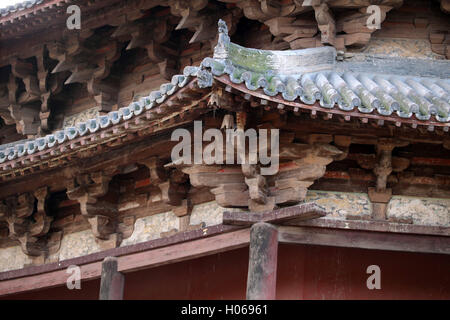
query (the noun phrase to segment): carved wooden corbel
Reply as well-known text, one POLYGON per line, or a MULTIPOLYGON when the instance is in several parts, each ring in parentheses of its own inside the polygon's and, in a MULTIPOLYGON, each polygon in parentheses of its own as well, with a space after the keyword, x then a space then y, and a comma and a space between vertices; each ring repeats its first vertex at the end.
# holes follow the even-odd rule
POLYGON ((172 206, 172 211, 179 219, 180 227, 161 234, 162 237, 170 236, 178 232, 196 229, 203 227, 204 223, 194 225, 190 225, 190 215, 193 206, 190 200, 187 196, 189 189, 188 176, 180 170, 176 169, 171 170, 170 172, 164 168, 164 162, 157 157, 152 157, 138 161, 149 169, 150 184, 158 188, 160 193, 160 198, 163 202, 172 206))
POLYGON ((409 165, 409 160, 405 158, 395 157, 392 156, 392 152, 394 148, 407 146, 410 142, 386 138, 388 139, 379 139, 376 146, 376 154, 362 155, 358 155, 357 161, 360 166, 365 169, 372 170, 376 177, 376 188, 368 188, 368 194, 373 206, 372 218, 382 220, 386 219, 386 215, 387 205, 392 196, 392 190, 387 187, 388 178, 392 172, 400 172, 406 169, 409 165))
POLYGON ((45 68, 44 56, 45 50, 43 45, 36 55, 37 70, 32 63, 16 58, 12 58, 11 63, 12 76, 16 77, 22 81, 25 88, 25 92, 20 93, 16 100, 20 107, 10 109, 15 113, 14 117, 19 123, 18 129, 24 134, 38 134, 41 130, 48 131, 48 119, 50 115, 49 104, 50 93, 47 88, 47 72, 45 68), (40 100, 41 104, 40 110, 27 105, 29 103, 40 100), (15 111, 20 109, 20 112, 15 111))
POLYGON ((245 163, 240 165, 209 165, 203 164, 185 165, 180 169, 188 175, 192 186, 210 188, 210 192, 215 195, 216 202, 223 207, 249 207, 253 211, 263 211, 272 210, 280 205, 297 203, 305 199, 308 187, 325 174, 327 164, 340 157, 343 152, 331 145, 313 140, 306 144, 294 143, 288 139, 282 138, 283 143, 280 148, 279 157, 280 165, 277 174, 263 176, 260 172, 260 167, 256 164, 245 163))
MULTIPOLYGON (((29 59, 25 60, 14 57, 11 58, 11 72, 9 81, 7 85, 9 93, 9 105, 10 117, 6 117, 7 123, 11 124, 11 121, 15 122, 18 133, 26 135, 32 135, 41 134, 50 130, 51 106, 52 96, 62 90, 64 78, 59 74, 51 74, 49 69, 52 65, 45 45, 41 45, 35 51, 34 55, 35 63, 29 59), (25 90, 21 90, 20 82, 25 90)), ((57 54, 56 46, 50 45, 53 54, 57 54)))
POLYGON ((140 47, 146 49, 148 56, 152 62, 157 63, 160 70, 160 74, 167 80, 170 80, 173 75, 177 72, 178 67, 177 65, 176 52, 163 44, 169 40, 171 32, 175 26, 169 23, 168 18, 162 18, 149 21, 144 20, 134 21, 119 25, 112 35, 113 38, 118 39, 124 39, 131 38, 125 50, 129 50, 140 47))
POLYGON ((120 56, 122 47, 117 40, 109 38, 111 34, 105 34, 104 40, 99 43, 97 48, 88 47, 84 45, 85 41, 91 35, 91 31, 84 34, 68 35, 65 40, 65 45, 55 43, 48 46, 49 56, 59 62, 50 73, 55 74, 66 72, 70 72, 70 76, 65 80, 64 84, 79 83, 84 83, 87 85, 88 93, 98 104, 101 108, 100 111, 105 112, 111 111, 113 106, 117 103, 117 95, 116 84, 112 81, 106 81, 109 75, 113 64, 120 56))
POLYGON ((26 107, 22 106, 22 104, 19 100, 20 98, 23 103, 24 101, 24 95, 19 95, 19 85, 18 83, 19 79, 11 72, 7 85, 8 91, 9 104, 8 108, 10 117, 5 118, 7 121, 7 123, 15 122, 17 133, 25 135, 33 135, 37 133, 39 125, 38 118, 38 111, 33 108, 28 106, 26 107))
POLYGON ((49 234, 50 226, 53 219, 47 215, 45 206, 48 194, 47 188, 43 187, 35 191, 34 195, 30 193, 26 193, 16 196, 9 197, 0 204, 0 218, 8 223, 8 235, 11 239, 19 242, 24 253, 29 256, 34 257, 40 257, 44 259, 50 254, 55 252, 59 247, 59 242, 54 240, 59 236, 49 234))
POLYGON ((39 84, 40 98, 41 104, 39 116, 41 123, 40 129, 44 132, 50 131, 50 124, 51 108, 50 106, 52 94, 58 93, 62 88, 62 80, 56 75, 51 75, 49 70, 45 47, 43 45, 36 57, 37 65, 37 76, 39 84))
POLYGON ((260 174, 258 165, 242 164, 242 171, 245 178, 245 182, 248 187, 249 200, 248 204, 249 210, 254 211, 269 211, 274 209, 276 200, 275 201, 275 197, 268 197, 269 192, 267 184, 266 178, 260 174))
MULTIPOLYGON (((328 1, 314 0, 309 2, 298 0, 294 0, 295 9, 291 8, 286 4, 281 4, 281 9, 279 13, 274 15, 274 11, 266 12, 262 9, 265 2, 261 0, 261 11, 256 5, 255 1, 245 1, 236 5, 245 7, 244 14, 249 18, 262 21, 269 26, 270 32, 276 37, 282 37, 284 41, 288 42, 291 49, 300 49, 321 46, 326 43, 332 45, 338 50, 345 50, 346 47, 353 46, 361 47, 367 45, 371 38, 371 34, 381 27, 379 26, 373 26, 373 11, 367 12, 367 8, 372 4, 370 1, 350 1, 346 0, 338 1, 328 1), (299 13, 307 12, 314 9, 315 21, 305 17, 299 13), (346 9, 348 10, 339 13, 337 21, 335 19, 332 10, 333 8, 346 9), (249 12, 254 16, 248 17, 249 12), (319 36, 316 35, 319 30, 319 36)), ((387 12, 402 5, 403 0, 381 0, 376 3, 377 7, 380 11, 379 21, 375 20, 381 24, 386 18, 387 12)))
POLYGON ((70 182, 67 188, 67 195, 69 199, 79 201, 81 214, 86 218, 97 241, 103 248, 113 248, 119 246, 123 238, 125 238, 131 235, 134 222, 118 220, 118 212, 117 197, 110 193, 109 185, 115 170, 107 168, 104 171, 77 175, 77 177, 70 182))
POLYGON ((190 9, 194 11, 199 11, 206 7, 208 3, 208 0, 195 0, 191 1, 187 0, 169 0, 168 5, 170 6, 171 12, 173 15, 178 16, 187 9, 190 9))
POLYGON ((187 177, 184 173, 179 170, 173 170, 169 172, 165 169, 162 160, 157 157, 151 157, 147 159, 141 160, 140 163, 145 165, 149 169, 150 177, 150 183, 159 188, 161 195, 161 200, 165 203, 173 206, 174 213, 178 216, 182 216, 190 214, 192 207, 190 201, 186 198, 188 190, 187 177))
POLYGON ((217 21, 221 18, 225 20, 230 28, 231 34, 234 33, 236 24, 242 15, 242 11, 238 8, 229 9, 225 15, 222 9, 218 4, 208 3, 208 1, 201 0, 197 1, 186 1, 174 0, 168 2, 171 7, 171 11, 173 15, 181 17, 181 19, 175 29, 178 30, 187 28, 195 33, 188 42, 191 43, 209 41, 214 42, 217 34, 217 21))
POLYGON ((313 6, 315 13, 316 20, 318 24, 318 27, 321 33, 321 43, 335 45, 336 30, 335 21, 333 16, 327 4, 325 3, 320 3, 322 4, 313 6))

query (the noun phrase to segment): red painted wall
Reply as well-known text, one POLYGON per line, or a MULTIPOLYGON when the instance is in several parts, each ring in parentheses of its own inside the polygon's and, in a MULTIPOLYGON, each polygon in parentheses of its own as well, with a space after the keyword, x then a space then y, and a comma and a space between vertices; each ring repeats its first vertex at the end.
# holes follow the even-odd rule
MULTIPOLYGON (((279 252, 277 299, 450 299, 450 256, 444 255, 406 253, 329 247, 294 245, 280 245, 279 252), (366 281, 370 275, 366 273, 367 266, 377 264, 381 269, 381 290, 367 290, 366 281)), ((192 260, 126 274, 125 299, 245 299, 248 258, 248 248, 241 249, 192 260)), ((99 280, 82 282, 82 290, 69 290, 65 287, 55 288, 11 296, 7 298, 34 299, 98 299, 99 280)))
POLYGON ((450 299, 450 256, 448 255, 410 253, 330 247, 310 246, 282 245, 279 252, 279 260, 284 262, 278 266, 277 299, 450 299), (366 284, 367 278, 371 275, 366 272, 368 265, 378 265, 381 270, 381 290, 368 290, 366 284))

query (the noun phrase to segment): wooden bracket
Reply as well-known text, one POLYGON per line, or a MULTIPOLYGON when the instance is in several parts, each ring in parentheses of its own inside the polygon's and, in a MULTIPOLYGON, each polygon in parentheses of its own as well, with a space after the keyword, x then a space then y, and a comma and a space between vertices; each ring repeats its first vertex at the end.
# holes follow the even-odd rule
POLYGON ((134 221, 121 221, 118 217, 118 204, 112 200, 113 197, 109 196, 109 185, 115 171, 114 167, 103 171, 78 175, 77 177, 70 182, 67 188, 67 194, 68 198, 79 202, 82 215, 86 218, 97 241, 103 248, 113 248, 119 246, 124 236, 130 236, 134 227, 134 221))
POLYGON ((19 242, 24 253, 29 256, 34 257, 45 257, 59 249, 59 242, 55 240, 55 235, 52 233, 49 234, 50 226, 53 218, 46 214, 46 202, 48 195, 47 187, 43 187, 36 190, 34 194, 26 193, 10 197, 0 203, 0 219, 8 223, 8 235, 11 239, 19 242))
POLYGON ((372 203, 373 211, 372 217, 375 219, 382 220, 386 219, 387 204, 391 198, 392 194, 392 190, 387 188, 387 183, 389 175, 393 172, 400 172, 404 170, 409 166, 410 162, 407 158, 392 157, 392 152, 395 147, 402 147, 408 145, 410 142, 390 139, 379 139, 376 143, 376 154, 362 154, 357 156, 357 161, 360 166, 365 169, 372 170, 376 177, 376 188, 368 188, 368 194, 372 203))
POLYGON ((327 165, 343 153, 339 149, 328 144, 313 141, 308 144, 286 143, 280 147, 279 158, 281 164, 278 172, 273 175, 261 176, 257 165, 244 164, 240 166, 234 165, 206 165, 202 164, 187 166, 180 170, 189 175, 190 183, 195 187, 208 187, 219 205, 225 207, 249 207, 251 211, 265 211, 274 209, 278 205, 297 203, 305 199, 308 187, 317 179, 323 176, 327 165))
POLYGON ((151 157, 151 158, 140 160, 139 163, 143 164, 149 169, 150 177, 150 182, 153 186, 158 187, 161 193, 161 198, 163 202, 172 206, 175 214, 181 216, 190 214, 192 207, 190 201, 186 198, 187 196, 189 186, 187 182, 188 176, 181 171, 177 169, 168 172, 164 167, 163 161, 157 157, 151 157))

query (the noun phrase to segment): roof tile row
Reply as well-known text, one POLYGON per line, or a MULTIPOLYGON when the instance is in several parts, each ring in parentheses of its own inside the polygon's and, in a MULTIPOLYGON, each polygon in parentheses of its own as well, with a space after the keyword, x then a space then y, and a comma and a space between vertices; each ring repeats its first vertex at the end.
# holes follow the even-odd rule
POLYGON ((260 73, 234 65, 228 60, 207 58, 202 62, 203 67, 210 68, 214 75, 219 76, 226 74, 233 83, 239 84, 244 83, 248 90, 255 90, 262 89, 265 94, 269 96, 282 95, 283 99, 290 101, 298 100, 302 103, 312 105, 318 101, 323 108, 338 108, 345 111, 352 111, 356 109, 362 113, 372 113, 376 110, 380 115, 389 116, 395 112, 399 117, 410 118, 414 115, 418 120, 430 120, 433 115, 438 122, 450 122, 450 83, 448 79, 397 76, 384 74, 371 74, 347 71, 343 72, 337 72, 333 69, 287 76, 275 74, 270 70, 264 73, 260 73))
POLYGON ((100 129, 107 128, 111 126, 130 119, 141 114, 145 110, 149 110, 162 103, 179 89, 185 86, 193 76, 197 76, 199 72, 199 68, 189 66, 184 69, 183 75, 177 75, 173 76, 170 83, 162 84, 159 90, 151 92, 148 96, 142 98, 138 101, 130 103, 127 107, 123 107, 116 111, 111 111, 106 115, 100 116, 94 119, 90 119, 85 122, 78 122, 75 126, 67 127, 46 136, 13 145, 9 144, 4 148, 0 147, 0 163, 16 159, 23 156, 30 155, 43 150, 54 147, 54 146, 87 134, 96 132, 100 129))

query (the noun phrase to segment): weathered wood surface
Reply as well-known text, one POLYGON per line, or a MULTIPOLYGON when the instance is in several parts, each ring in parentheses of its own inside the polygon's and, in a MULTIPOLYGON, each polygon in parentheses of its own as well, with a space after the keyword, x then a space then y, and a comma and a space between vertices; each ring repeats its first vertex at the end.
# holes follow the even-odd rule
POLYGON ((101 278, 100 290, 99 295, 99 300, 122 300, 123 298, 124 287, 125 279, 124 275, 118 271, 118 259, 115 257, 106 257, 103 261, 102 265, 101 278))
POLYGON ((246 294, 247 300, 273 300, 276 296, 276 282, 277 270, 278 248, 278 234, 277 227, 270 224, 261 222, 253 225, 250 232, 250 241, 249 262, 247 282, 247 292, 246 294))
POLYGON ((328 218, 305 221, 295 219, 284 222, 283 225, 298 226, 321 227, 325 228, 338 229, 370 231, 378 232, 397 233, 416 235, 427 235, 446 236, 450 236, 450 227, 418 225, 392 222, 386 221, 358 220, 341 220, 328 218))
POLYGON ((450 237, 440 236, 423 235, 419 236, 415 235, 395 233, 387 233, 357 230, 305 227, 279 226, 279 243, 299 244, 331 246, 355 248, 396 251, 430 253, 445 254, 450 254, 450 237))
POLYGON ((231 212, 227 211, 223 213, 223 223, 227 224, 245 226, 251 225, 258 222, 267 222, 279 224, 292 219, 301 220, 307 220, 314 219, 326 216, 327 212, 317 205, 313 203, 307 203, 271 211, 261 212, 231 212))

